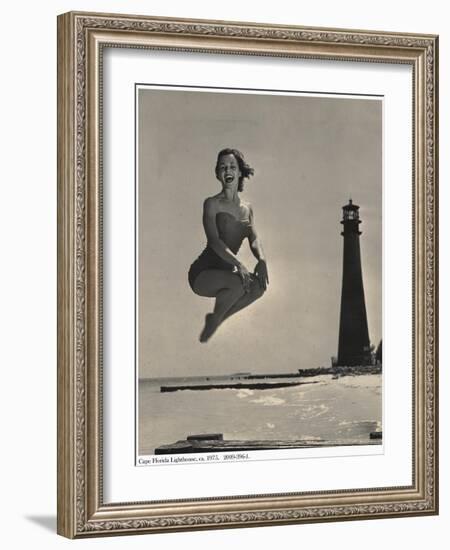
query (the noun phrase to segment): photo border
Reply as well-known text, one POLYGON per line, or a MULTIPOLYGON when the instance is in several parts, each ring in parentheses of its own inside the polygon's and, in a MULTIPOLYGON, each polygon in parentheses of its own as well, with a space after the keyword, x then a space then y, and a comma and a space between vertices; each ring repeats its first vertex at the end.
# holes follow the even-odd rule
POLYGON ((438 512, 437 324, 438 278, 437 190, 438 36, 310 28, 262 24, 81 13, 72 12, 58 17, 58 533, 71 538, 105 535, 248 526, 433 514, 438 512), (213 53, 409 64, 413 67, 413 221, 413 300, 414 425, 414 474, 412 487, 331 491, 273 496, 212 498, 168 503, 157 502, 104 504, 103 500, 102 451, 102 247, 102 139, 100 87, 102 83, 102 47, 120 47, 213 53))
MULTIPOLYGON (((211 93, 230 93, 235 94, 252 92, 258 95, 270 94, 276 97, 287 97, 317 98, 366 99, 384 101, 385 96, 379 93, 374 94, 351 92, 344 93, 315 91, 259 88, 216 86, 209 85, 153 83, 147 82, 134 82, 134 120, 135 124, 134 131, 134 190, 135 196, 134 219, 134 243, 135 281, 134 303, 135 313, 134 317, 135 331, 134 358, 135 382, 135 390, 134 394, 135 408, 134 452, 135 466, 139 466, 138 459, 146 459, 155 455, 151 453, 144 454, 139 452, 139 436, 138 432, 139 414, 139 387, 140 379, 139 374, 138 311, 138 289, 139 277, 138 273, 139 241, 139 222, 137 214, 139 198, 138 155, 138 110, 137 106, 139 93, 145 90, 187 91, 191 93, 211 93)), ((364 451, 362 454, 360 445, 355 446, 354 456, 376 454, 380 453, 377 447, 383 448, 382 440, 378 445, 371 445, 363 447, 364 451), (373 447, 370 453, 368 447, 373 447)), ((296 460, 303 457, 265 458, 256 459, 253 455, 251 460, 296 460)), ((331 451, 330 457, 340 457, 340 454, 335 452, 337 447, 330 446, 331 451)), ((260 450, 253 450, 248 452, 260 454, 260 450)), ((247 459, 237 460, 232 462, 247 462, 247 459)), ((319 458, 328 457, 328 455, 319 454, 319 458)), ((219 451, 211 450, 209 454, 215 454, 219 451)), ((342 445, 345 449, 352 444, 342 445)), ((341 456, 353 456, 346 453, 341 456)), ((381 403, 380 408, 384 409, 381 403)), ((383 426, 383 417, 381 423, 383 426)))

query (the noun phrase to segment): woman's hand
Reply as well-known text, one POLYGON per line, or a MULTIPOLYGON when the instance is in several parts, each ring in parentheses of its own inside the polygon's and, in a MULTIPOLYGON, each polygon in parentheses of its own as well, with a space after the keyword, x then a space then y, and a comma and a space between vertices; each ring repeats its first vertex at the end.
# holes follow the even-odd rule
POLYGON ((266 290, 269 283, 268 273, 266 261, 264 260, 259 260, 256 266, 255 265, 254 273, 255 275, 258 279, 260 285, 263 290, 266 290))
POLYGON ((237 272, 238 274, 241 278, 243 286, 245 293, 249 292, 250 290, 251 279, 251 275, 247 269, 243 264, 240 264, 237 268, 237 272))

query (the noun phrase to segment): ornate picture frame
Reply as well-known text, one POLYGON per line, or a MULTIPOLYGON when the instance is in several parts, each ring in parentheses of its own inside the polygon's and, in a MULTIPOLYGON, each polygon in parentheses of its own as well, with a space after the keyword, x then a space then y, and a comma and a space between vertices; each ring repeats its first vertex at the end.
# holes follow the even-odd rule
POLYGON ((423 515, 438 514, 438 187, 438 36, 428 35, 268 25, 262 24, 71 12, 58 16, 58 533, 69 538, 174 531, 423 515), (410 348, 406 352, 412 365, 412 414, 411 483, 406 485, 346 487, 299 491, 295 489, 279 492, 261 490, 250 494, 216 495, 203 498, 153 498, 151 488, 146 500, 106 501, 104 430, 106 419, 104 392, 105 367, 104 310, 104 244, 106 228, 103 221, 105 173, 103 113, 104 55, 105 49, 175 52, 193 52, 202 56, 217 55, 246 56, 249 61, 261 57, 269 58, 275 64, 284 58, 349 63, 402 65, 410 68, 412 77, 411 135, 411 193, 403 199, 411 203, 412 220, 407 220, 412 242, 412 311, 406 312, 412 319, 410 348))

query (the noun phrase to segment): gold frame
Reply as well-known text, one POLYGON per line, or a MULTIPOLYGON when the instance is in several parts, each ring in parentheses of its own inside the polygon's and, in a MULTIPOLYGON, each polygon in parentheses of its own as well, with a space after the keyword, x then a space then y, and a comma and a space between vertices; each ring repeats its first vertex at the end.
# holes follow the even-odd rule
POLYGON ((438 356, 437 193, 438 37, 433 35, 403 34, 229 22, 70 12, 58 17, 58 533, 71 538, 92 536, 237 527, 434 514, 438 513, 437 364, 438 356), (413 124, 414 128, 413 183, 414 319, 413 334, 414 394, 413 483, 410 487, 332 491, 310 494, 262 495, 251 497, 213 498, 189 501, 106 504, 102 503, 102 371, 102 280, 101 117, 99 97, 103 45, 207 52, 336 59, 410 64, 413 68, 413 124))

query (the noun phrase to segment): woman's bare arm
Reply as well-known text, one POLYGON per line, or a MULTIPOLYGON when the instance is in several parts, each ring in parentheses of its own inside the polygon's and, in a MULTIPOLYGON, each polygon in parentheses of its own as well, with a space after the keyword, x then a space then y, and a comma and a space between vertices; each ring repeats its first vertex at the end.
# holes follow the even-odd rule
POLYGON ((248 238, 249 242, 250 248, 253 254, 258 261, 258 262, 255 268, 255 274, 258 278, 262 287, 266 289, 269 282, 267 267, 267 263, 263 249, 261 240, 258 235, 255 225, 254 220, 253 208, 249 205, 250 213, 250 218, 251 228, 250 233, 248 238))
POLYGON ((255 226, 253 210, 251 206, 249 206, 250 214, 250 218, 251 228, 250 233, 248 238, 250 247, 253 254, 257 260, 265 261, 265 257, 261 241, 259 237, 255 226))

